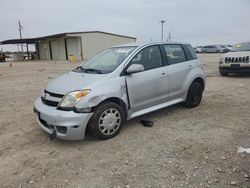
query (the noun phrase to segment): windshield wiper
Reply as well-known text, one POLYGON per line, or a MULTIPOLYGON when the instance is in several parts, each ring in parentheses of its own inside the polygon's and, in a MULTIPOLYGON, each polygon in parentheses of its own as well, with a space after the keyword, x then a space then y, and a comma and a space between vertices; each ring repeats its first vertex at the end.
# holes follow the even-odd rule
POLYGON ((77 72, 84 72, 84 68, 81 66, 77 67, 72 71, 77 72))
POLYGON ((103 72, 101 70, 95 69, 90 68, 86 69, 81 66, 78 67, 72 71, 79 72, 86 72, 86 73, 90 72, 94 72, 99 74, 103 74, 103 72))
POLYGON ((95 72, 99 74, 103 74, 103 72, 101 70, 95 69, 90 68, 86 69, 83 68, 84 71, 89 72, 95 72))

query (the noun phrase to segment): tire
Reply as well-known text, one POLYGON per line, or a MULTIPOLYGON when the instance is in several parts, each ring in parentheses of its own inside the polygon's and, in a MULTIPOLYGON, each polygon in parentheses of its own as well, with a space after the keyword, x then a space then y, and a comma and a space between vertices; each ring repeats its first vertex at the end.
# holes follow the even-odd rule
POLYGON ((203 53, 207 53, 206 49, 205 51, 204 49, 203 53))
POLYGON ((184 104, 186 107, 191 108, 197 107, 200 103, 201 102, 203 90, 201 84, 198 82, 193 82, 190 86, 188 92, 186 100, 184 104))
POLYGON ((219 50, 217 50, 217 53, 221 53, 221 51, 219 50))
POLYGON ((88 129, 89 131, 95 138, 104 140, 112 138, 118 135, 121 129, 124 122, 124 113, 121 107, 115 103, 111 102, 104 102, 99 105, 95 110, 88 124, 88 129))
POLYGON ((221 70, 219 70, 221 76, 228 76, 228 72, 225 72, 221 70))
POLYGON ((223 76, 228 76, 228 72, 225 72, 223 69, 219 68, 220 75, 223 76))

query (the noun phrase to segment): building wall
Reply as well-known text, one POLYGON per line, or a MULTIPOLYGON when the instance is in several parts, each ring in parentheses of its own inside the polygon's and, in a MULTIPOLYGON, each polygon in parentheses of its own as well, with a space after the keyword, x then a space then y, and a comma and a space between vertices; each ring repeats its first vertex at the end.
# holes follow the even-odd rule
POLYGON ((39 52, 39 56, 41 60, 50 60, 52 56, 52 60, 66 60, 70 55, 74 55, 76 60, 85 60, 89 59, 98 53, 106 48, 117 45, 122 44, 131 43, 136 41, 136 39, 109 34, 94 32, 96 33, 87 33, 67 34, 65 38, 57 38, 42 40, 38 43, 39 52), (65 42, 66 40, 67 54, 65 48, 65 42))
POLYGON ((118 36, 102 33, 84 33, 80 34, 76 34, 66 35, 69 36, 81 36, 82 50, 83 59, 85 60, 89 59, 99 52, 105 49, 105 48, 120 44, 122 44, 131 43, 136 41, 136 39, 134 39, 126 37, 118 36))
POLYGON ((67 54, 68 56, 73 55, 75 56, 75 60, 82 60, 81 53, 82 55, 81 44, 81 38, 79 37, 70 37, 72 38, 68 38, 66 39, 67 47, 67 54))

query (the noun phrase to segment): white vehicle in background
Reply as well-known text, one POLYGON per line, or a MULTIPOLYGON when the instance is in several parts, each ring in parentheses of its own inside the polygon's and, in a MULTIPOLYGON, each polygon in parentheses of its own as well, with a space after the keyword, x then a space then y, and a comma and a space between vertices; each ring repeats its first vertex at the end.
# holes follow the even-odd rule
POLYGON ((230 73, 250 73, 250 42, 245 42, 247 43, 241 43, 234 46, 233 47, 229 52, 222 55, 221 56, 219 63, 219 71, 222 76, 226 76, 230 73))
POLYGON ((203 47, 202 46, 198 46, 196 47, 195 48, 195 52, 198 53, 203 53, 203 47))

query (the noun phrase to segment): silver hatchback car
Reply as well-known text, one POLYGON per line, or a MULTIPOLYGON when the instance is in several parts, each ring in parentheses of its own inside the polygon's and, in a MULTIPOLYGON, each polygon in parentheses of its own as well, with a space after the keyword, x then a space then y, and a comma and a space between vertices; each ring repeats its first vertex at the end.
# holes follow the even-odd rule
POLYGON ((199 105, 204 91, 206 78, 204 74, 199 61, 191 45, 179 43, 156 43, 138 44, 132 44, 122 45, 109 48, 101 52, 87 62, 82 64, 75 69, 50 81, 40 97, 35 101, 34 110, 37 116, 38 125, 45 131, 54 137, 66 140, 77 140, 84 139, 86 129, 95 137, 99 139, 107 139, 116 136, 120 131, 124 121, 174 104, 183 102, 188 107, 195 107, 199 105))

